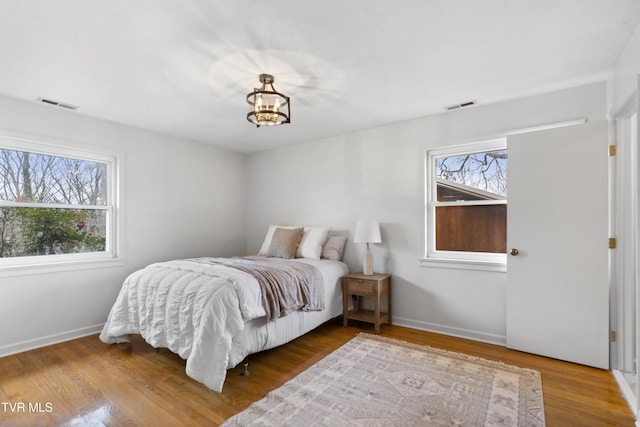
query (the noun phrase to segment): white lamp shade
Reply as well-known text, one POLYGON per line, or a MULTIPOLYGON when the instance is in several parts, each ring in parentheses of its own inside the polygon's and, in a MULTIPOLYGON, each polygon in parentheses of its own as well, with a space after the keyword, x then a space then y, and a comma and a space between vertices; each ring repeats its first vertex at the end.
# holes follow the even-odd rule
POLYGON ((359 220, 356 224, 355 234, 354 238, 354 242, 359 243, 382 243, 379 224, 377 221, 359 220))

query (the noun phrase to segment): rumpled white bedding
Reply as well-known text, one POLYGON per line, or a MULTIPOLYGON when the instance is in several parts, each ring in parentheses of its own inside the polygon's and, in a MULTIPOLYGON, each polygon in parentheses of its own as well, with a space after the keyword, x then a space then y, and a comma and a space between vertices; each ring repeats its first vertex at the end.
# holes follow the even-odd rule
MULTIPOLYGON (((249 274, 226 266, 200 263, 195 259, 164 262, 152 264, 131 274, 125 281, 100 335, 101 341, 111 344, 131 341, 130 334, 139 334, 153 347, 167 348, 186 360, 186 375, 221 393, 227 369, 231 367, 230 358, 233 338, 243 331, 246 322, 263 317, 267 314, 262 304, 261 291, 256 279, 249 274)), ((337 270, 331 261, 327 261, 329 270, 337 270)), ((315 261, 314 265, 321 267, 324 261, 315 261)), ((333 290, 337 283, 329 283, 333 290)), ((235 354, 244 350, 235 349, 235 354)))

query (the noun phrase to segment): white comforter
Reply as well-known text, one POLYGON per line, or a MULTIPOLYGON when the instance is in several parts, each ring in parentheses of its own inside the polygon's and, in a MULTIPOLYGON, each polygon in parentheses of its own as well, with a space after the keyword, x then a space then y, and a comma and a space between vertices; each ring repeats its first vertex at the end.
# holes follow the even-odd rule
POLYGON ((241 333, 246 321, 265 316, 259 285, 254 277, 241 271, 220 265, 213 266, 193 259, 172 261, 153 264, 131 274, 125 281, 100 335, 102 341, 110 344, 130 341, 130 334, 139 334, 153 347, 167 348, 186 359, 186 373, 192 378, 203 383, 210 389, 221 392, 229 363, 233 337, 241 333))

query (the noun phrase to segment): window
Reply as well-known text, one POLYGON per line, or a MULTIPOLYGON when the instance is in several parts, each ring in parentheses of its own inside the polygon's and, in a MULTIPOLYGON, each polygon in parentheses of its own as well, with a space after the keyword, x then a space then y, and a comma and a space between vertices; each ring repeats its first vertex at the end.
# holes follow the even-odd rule
POLYGON ((452 262, 501 267, 506 263, 507 200, 507 151, 505 138, 468 145, 428 151, 426 157, 426 228, 425 245, 427 266, 431 260, 438 264, 444 262, 452 262))
POLYGON ((63 262, 112 259, 117 256, 116 247, 116 166, 117 156, 39 143, 6 137, 0 137, 0 268, 63 262))

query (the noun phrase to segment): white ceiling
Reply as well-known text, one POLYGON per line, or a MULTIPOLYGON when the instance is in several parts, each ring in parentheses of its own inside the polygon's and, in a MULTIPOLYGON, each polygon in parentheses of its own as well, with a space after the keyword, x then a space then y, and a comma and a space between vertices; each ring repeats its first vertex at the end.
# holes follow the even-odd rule
POLYGON ((640 0, 262 0, 2 0, 0 7, 0 93, 35 102, 42 97, 80 106, 74 114, 83 114, 244 152, 260 151, 442 112, 445 106, 471 100, 484 104, 605 79, 640 20, 640 0), (291 97, 291 124, 269 128, 252 126, 245 120, 249 108, 244 98, 257 84, 260 72, 275 75, 275 88, 291 97))

